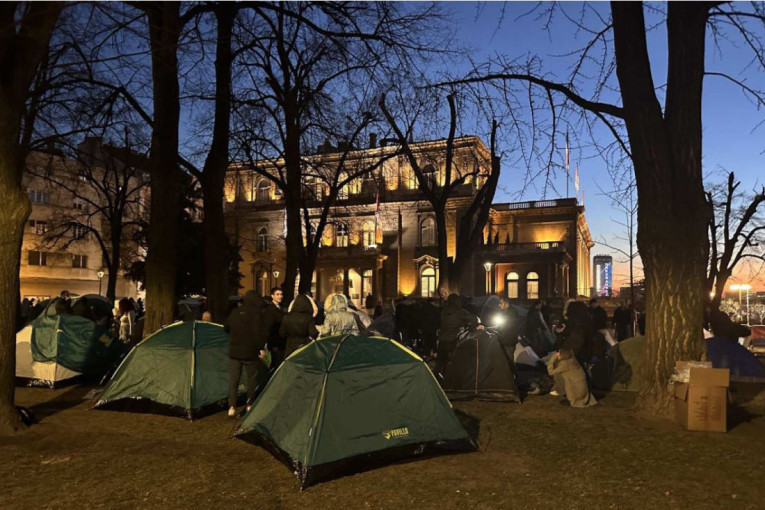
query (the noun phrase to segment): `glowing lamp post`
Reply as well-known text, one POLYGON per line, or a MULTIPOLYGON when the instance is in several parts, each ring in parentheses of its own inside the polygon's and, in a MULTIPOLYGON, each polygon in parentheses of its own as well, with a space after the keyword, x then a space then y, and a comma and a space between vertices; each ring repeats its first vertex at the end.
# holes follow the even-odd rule
POLYGON ((486 295, 489 295, 491 292, 491 277, 490 273, 492 265, 492 263, 490 262, 486 262, 483 264, 486 271, 486 295))
POLYGON ((103 271, 99 271, 98 270, 97 275, 99 279, 99 289, 98 294, 101 295, 102 285, 102 278, 103 278, 105 274, 103 271))

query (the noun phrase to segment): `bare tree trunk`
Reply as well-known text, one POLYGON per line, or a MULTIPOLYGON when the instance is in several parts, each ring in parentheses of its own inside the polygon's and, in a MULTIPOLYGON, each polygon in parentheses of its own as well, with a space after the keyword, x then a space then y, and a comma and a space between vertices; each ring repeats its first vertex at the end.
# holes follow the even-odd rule
POLYGON ((438 291, 441 298, 445 298, 452 293, 459 294, 460 288, 458 278, 451 279, 451 263, 448 256, 448 235, 446 223, 446 213, 443 207, 437 207, 434 203, 434 209, 436 224, 437 237, 438 272, 439 276, 438 291))
POLYGON ((670 3, 667 14, 669 57, 665 107, 663 112, 656 96, 648 56, 642 3, 612 2, 617 69, 635 171, 639 203, 637 245, 644 263, 646 278, 646 349, 638 407, 652 413, 669 413, 672 408, 672 397, 668 382, 676 360, 699 360, 703 352, 702 322, 709 245, 707 236, 708 208, 703 188, 701 166, 701 96, 704 67, 704 38, 707 6, 697 3, 670 3))
MULTIPOLYGON (((16 322, 19 293, 19 274, 23 229, 31 210, 31 205, 21 186, 22 173, 25 166, 25 147, 20 147, 21 121, 23 117, 27 97, 39 64, 46 54, 53 29, 63 6, 61 2, 43 2, 30 5, 23 14, 17 14, 16 3, 0 9, 0 62, 4 63, 0 80, 0 165, 0 252, 0 435, 12 434, 23 426, 14 405, 15 379, 16 322)), ((26 126, 27 136, 32 126, 26 126)))
POLYGON ((221 4, 216 7, 216 15, 218 27, 215 68, 216 85, 215 116, 212 141, 201 179, 203 195, 205 253, 205 284, 213 321, 223 322, 227 310, 229 290, 228 281, 229 262, 226 248, 228 241, 225 232, 225 220, 223 210, 223 193, 226 171, 228 167, 229 155, 231 104, 231 68, 232 62, 231 35, 236 9, 232 4, 221 4))
POLYGON ((146 320, 144 334, 148 335, 173 320, 176 295, 176 250, 182 204, 182 189, 183 175, 179 168, 178 151, 179 94, 177 49, 182 24, 179 15, 180 4, 157 2, 144 7, 148 17, 152 59, 154 124, 150 154, 151 167, 150 180, 151 193, 149 243, 146 265, 146 320))

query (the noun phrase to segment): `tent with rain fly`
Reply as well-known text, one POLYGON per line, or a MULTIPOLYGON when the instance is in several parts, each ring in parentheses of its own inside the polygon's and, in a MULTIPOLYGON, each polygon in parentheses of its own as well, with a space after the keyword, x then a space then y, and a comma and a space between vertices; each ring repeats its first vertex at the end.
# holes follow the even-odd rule
POLYGON ((310 343, 295 352, 281 364, 236 431, 237 437, 265 448, 297 475, 303 487, 325 480, 362 471, 385 463, 432 454, 475 450, 476 444, 462 425, 429 369, 419 357, 393 340, 355 335, 337 335, 310 343))
POLYGON ((101 377, 116 363, 125 346, 112 337, 104 326, 99 325, 88 319, 70 314, 48 314, 46 310, 31 323, 16 334, 16 377, 20 382, 35 385, 54 387, 75 382, 83 376, 101 377))
POLYGON ((726 338, 714 337, 706 340, 707 359, 712 362, 714 368, 728 368, 730 371, 730 378, 734 381, 745 381, 756 378, 761 380, 765 380, 765 368, 753 353, 735 341, 726 338))
MULTIPOLYGON (((194 419, 217 411, 226 407, 229 378, 229 360, 228 356, 229 336, 220 325, 208 322, 188 321, 175 323, 161 329, 148 337, 130 352, 110 380, 96 404, 95 408, 174 415, 194 419)), ((261 370, 262 377, 266 377, 266 370, 261 370)))
POLYGON ((513 365, 504 349, 495 335, 486 331, 479 331, 464 336, 460 339, 451 354, 442 385, 448 397, 452 400, 476 399, 483 400, 520 402, 520 396, 515 382, 513 365))

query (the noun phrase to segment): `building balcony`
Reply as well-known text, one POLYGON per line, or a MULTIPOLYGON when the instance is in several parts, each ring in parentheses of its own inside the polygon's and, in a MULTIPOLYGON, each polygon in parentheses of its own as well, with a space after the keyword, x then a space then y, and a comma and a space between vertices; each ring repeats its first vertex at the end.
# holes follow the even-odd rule
POLYGON ((362 245, 351 245, 346 247, 330 246, 322 246, 319 251, 319 258, 357 258, 380 255, 382 251, 380 245, 366 247, 362 245))
POLYGON ((478 247, 478 251, 485 253, 519 253, 550 252, 566 252, 566 244, 562 241, 552 241, 548 242, 507 243, 503 243, 483 245, 478 247))

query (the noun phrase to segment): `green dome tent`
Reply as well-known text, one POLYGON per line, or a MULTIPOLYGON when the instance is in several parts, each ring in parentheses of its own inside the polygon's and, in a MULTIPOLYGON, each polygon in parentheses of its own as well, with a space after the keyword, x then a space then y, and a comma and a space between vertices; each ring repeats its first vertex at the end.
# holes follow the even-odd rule
POLYGON ((262 393, 237 429, 236 436, 266 449, 293 470, 304 487, 317 482, 365 470, 375 466, 407 458, 445 452, 471 451, 476 449, 475 443, 463 427, 429 369, 420 358, 395 341, 381 338, 350 335, 339 335, 312 342, 296 351, 279 367, 262 393))
POLYGON ((37 317, 32 323, 17 333, 16 340, 16 378, 32 385, 55 387, 75 382, 83 376, 101 377, 112 367, 123 351, 125 345, 112 337, 105 328, 88 319, 70 314, 50 314, 46 312, 37 317))
POLYGON ((208 322, 187 321, 175 323, 159 330, 138 344, 128 355, 112 377, 94 408, 175 415, 193 419, 215 412, 226 407, 229 378, 229 361, 228 354, 229 336, 220 325, 208 322))
POLYGON ((640 383, 638 377, 643 361, 645 349, 645 336, 637 336, 626 339, 609 349, 605 358, 599 361, 591 369, 591 382, 593 387, 604 390, 636 392, 640 390, 640 383))

